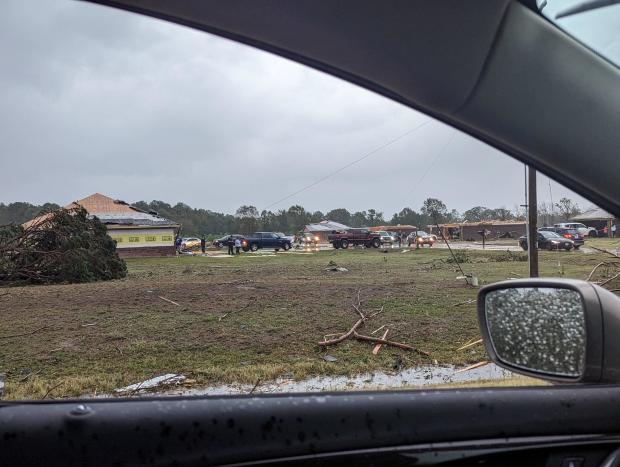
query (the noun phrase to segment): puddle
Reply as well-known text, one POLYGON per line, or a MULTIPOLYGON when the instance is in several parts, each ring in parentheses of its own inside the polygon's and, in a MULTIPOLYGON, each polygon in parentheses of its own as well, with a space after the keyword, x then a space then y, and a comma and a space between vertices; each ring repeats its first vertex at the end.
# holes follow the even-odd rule
POLYGON ((183 387, 185 376, 177 374, 165 374, 115 390, 113 394, 83 395, 84 398, 103 398, 148 395, 167 396, 193 396, 254 394, 316 392, 329 391, 377 390, 401 389, 431 385, 489 380, 499 380, 513 377, 514 374, 493 364, 470 369, 472 370, 457 372, 465 367, 428 365, 405 370, 398 373, 387 373, 379 371, 350 377, 344 376, 325 376, 315 377, 300 381, 295 381, 290 378, 279 378, 274 381, 261 383, 256 387, 252 384, 227 384, 196 388, 183 387))
POLYGON ((463 372, 457 373, 458 368, 451 366, 426 366, 409 369, 401 372, 392 374, 383 372, 378 372, 362 374, 352 377, 342 376, 326 377, 316 377, 300 381, 296 381, 286 378, 279 378, 274 381, 262 383, 255 388, 253 384, 233 385, 220 385, 195 389, 190 389, 179 387, 175 389, 161 392, 157 395, 180 395, 189 396, 212 395, 235 395, 252 393, 257 394, 358 390, 383 390, 457 382, 469 382, 481 380, 495 380, 509 378, 515 375, 493 364, 488 365, 463 372))

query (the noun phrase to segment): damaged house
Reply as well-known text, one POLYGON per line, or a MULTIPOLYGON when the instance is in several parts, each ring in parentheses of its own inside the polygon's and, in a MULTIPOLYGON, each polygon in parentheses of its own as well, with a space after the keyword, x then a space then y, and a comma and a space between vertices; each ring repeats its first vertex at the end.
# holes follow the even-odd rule
MULTIPOLYGON (((71 203, 63 208, 68 209, 79 206, 83 207, 91 217, 96 217, 106 226, 108 235, 116 241, 118 255, 122 257, 145 256, 167 256, 176 254, 174 242, 180 228, 180 224, 160 216, 153 212, 145 212, 122 201, 111 198, 97 193, 71 203)), ((25 223, 24 227, 44 221, 47 216, 43 215, 25 223)))

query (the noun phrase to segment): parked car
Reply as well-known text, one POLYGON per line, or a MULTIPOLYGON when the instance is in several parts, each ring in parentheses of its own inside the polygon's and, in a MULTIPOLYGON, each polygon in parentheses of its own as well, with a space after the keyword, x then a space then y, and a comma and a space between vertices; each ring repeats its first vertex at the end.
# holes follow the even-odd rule
POLYGON ((241 240, 242 246, 242 247, 246 244, 247 244, 246 238, 242 235, 237 234, 233 234, 231 235, 226 235, 214 241, 213 242, 213 246, 217 247, 218 248, 226 247, 227 245, 228 240, 231 236, 235 239, 239 238, 241 240))
POLYGON ((395 236, 389 232, 385 231, 377 231, 376 233, 380 236, 381 242, 382 245, 387 244, 391 245, 398 241, 397 240, 395 236))
MULTIPOLYGON (((540 230, 537 233, 537 237, 538 249, 556 250, 563 249, 568 251, 575 247, 573 240, 563 237, 555 232, 540 230)), ((527 236, 524 235, 519 238, 519 245, 525 250, 529 249, 528 248, 527 236)))
POLYGON ((584 236, 588 236, 597 237, 598 235, 597 229, 593 227, 589 227, 582 223, 557 223, 553 225, 555 228, 574 229, 584 236))
POLYGON ((244 251, 256 251, 259 249, 268 248, 272 248, 276 251, 282 249, 285 251, 290 250, 292 241, 285 237, 281 237, 273 232, 256 232, 246 237, 246 244, 242 246, 244 251))
POLYGON ((418 231, 409 235, 407 238, 408 247, 414 244, 422 246, 425 245, 429 245, 429 248, 433 246, 437 239, 437 237, 424 231, 418 231))
POLYGON ((584 244, 584 235, 575 229, 562 228, 556 227, 544 227, 537 229, 540 231, 547 231, 554 232, 565 238, 571 239, 574 244, 574 248, 577 249, 584 244))
POLYGON ((351 245, 362 245, 369 247, 379 248, 382 244, 381 237, 378 232, 372 232, 367 229, 361 228, 354 228, 341 232, 333 232, 328 235, 328 240, 336 250, 340 248, 347 249, 351 245))
POLYGON ((188 251, 196 249, 200 249, 201 244, 201 240, 199 238, 193 237, 189 237, 185 238, 182 238, 181 246, 181 250, 184 251, 188 251))

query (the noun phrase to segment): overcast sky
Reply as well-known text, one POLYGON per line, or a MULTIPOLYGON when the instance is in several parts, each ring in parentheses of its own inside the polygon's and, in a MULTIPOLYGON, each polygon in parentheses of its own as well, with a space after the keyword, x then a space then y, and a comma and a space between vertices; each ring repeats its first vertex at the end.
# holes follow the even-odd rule
MULTIPOLYGON (((0 21, 0 201, 54 202, 64 204, 97 192, 130 202, 158 199, 172 204, 179 202, 216 211, 233 212, 243 203, 274 210, 298 203, 313 211, 344 207, 352 211, 373 208, 389 216, 407 205, 418 210, 426 197, 439 197, 451 209, 462 211, 477 205, 512 208, 523 203, 523 165, 466 135, 433 121, 332 177, 280 203, 271 205, 430 120, 424 115, 338 79, 272 55, 201 32, 114 9, 68 0, 3 0, 0 21)), ((577 200, 583 207, 591 204, 552 182, 551 193, 555 202, 564 195, 577 200)), ((539 200, 548 201, 550 196, 547 176, 539 178, 539 200)))

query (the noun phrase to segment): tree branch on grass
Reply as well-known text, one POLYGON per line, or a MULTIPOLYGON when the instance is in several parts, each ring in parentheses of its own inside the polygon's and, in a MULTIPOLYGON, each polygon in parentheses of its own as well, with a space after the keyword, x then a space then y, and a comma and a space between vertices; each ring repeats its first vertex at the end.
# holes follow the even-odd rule
POLYGON ((620 255, 617 254, 609 250, 599 248, 592 246, 589 247, 600 252, 608 254, 616 258, 620 258, 620 255))
POLYGON ((61 381, 61 382, 50 388, 49 388, 41 399, 41 400, 46 399, 51 392, 63 384, 64 384, 64 381, 61 381))
POLYGON ((618 273, 616 274, 610 278, 604 281, 599 283, 600 286, 603 286, 616 279, 620 277, 620 273, 618 273))
MULTIPOLYGON (((323 341, 318 342, 318 346, 329 346, 337 344, 347 339, 352 337, 358 340, 363 341, 373 342, 376 344, 386 345, 416 352, 425 356, 431 356, 428 352, 416 348, 410 345, 381 338, 373 337, 357 333, 357 329, 362 326, 366 322, 384 311, 384 306, 374 313, 370 315, 366 315, 362 312, 360 304, 361 304, 360 293, 358 289, 357 299, 359 304, 352 304, 353 309, 358 313, 360 317, 348 331, 336 338, 329 340, 324 339, 323 341)), ((373 333, 384 327, 384 326, 374 331, 373 333)))
POLYGON ((407 344, 401 343, 379 338, 363 335, 358 333, 354 331, 354 337, 359 340, 367 341, 382 344, 391 346, 399 348, 406 350, 410 350, 425 356, 430 356, 430 353, 416 348, 407 344))

